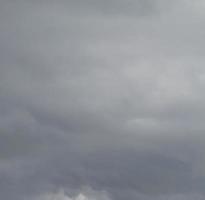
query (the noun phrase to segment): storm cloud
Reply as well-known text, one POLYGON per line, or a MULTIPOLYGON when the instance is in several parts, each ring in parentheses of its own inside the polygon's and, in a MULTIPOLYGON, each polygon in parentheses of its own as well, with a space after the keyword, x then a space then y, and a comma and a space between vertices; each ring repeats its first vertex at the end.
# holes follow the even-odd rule
POLYGON ((5 200, 38 200, 116 200, 133 199, 146 200, 180 200, 205 199, 204 189, 205 185, 205 138, 204 134, 205 128, 205 67, 204 13, 205 3, 201 0, 175 0, 171 1, 165 0, 52 0, 18 0, 0 0, 0 197, 5 200))

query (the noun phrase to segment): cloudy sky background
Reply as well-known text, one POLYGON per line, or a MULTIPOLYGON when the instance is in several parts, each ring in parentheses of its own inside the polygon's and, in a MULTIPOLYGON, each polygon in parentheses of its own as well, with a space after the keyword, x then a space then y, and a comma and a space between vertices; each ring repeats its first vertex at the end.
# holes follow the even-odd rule
POLYGON ((205 54, 205 5, 204 0, 59 0, 0 0, 0 198, 6 200, 164 200, 205 200, 205 175, 205 122, 205 54))

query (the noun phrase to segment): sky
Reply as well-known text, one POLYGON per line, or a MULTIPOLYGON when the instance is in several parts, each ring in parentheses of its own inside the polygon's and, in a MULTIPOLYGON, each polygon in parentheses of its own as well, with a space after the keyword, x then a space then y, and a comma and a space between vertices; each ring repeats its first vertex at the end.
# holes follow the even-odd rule
POLYGON ((205 122, 205 38, 205 2, 201 0, 57 0, 0 0, 0 198, 6 200, 170 200, 205 200, 205 122))

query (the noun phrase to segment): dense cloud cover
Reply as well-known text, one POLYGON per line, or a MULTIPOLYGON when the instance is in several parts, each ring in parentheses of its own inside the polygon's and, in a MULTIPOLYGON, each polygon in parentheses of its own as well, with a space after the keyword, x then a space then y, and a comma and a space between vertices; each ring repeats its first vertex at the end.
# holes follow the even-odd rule
POLYGON ((205 27, 205 3, 201 0, 59 0, 0 0, 0 191, 1 199, 10 200, 127 200, 205 200, 205 175, 205 122, 205 67, 205 27))

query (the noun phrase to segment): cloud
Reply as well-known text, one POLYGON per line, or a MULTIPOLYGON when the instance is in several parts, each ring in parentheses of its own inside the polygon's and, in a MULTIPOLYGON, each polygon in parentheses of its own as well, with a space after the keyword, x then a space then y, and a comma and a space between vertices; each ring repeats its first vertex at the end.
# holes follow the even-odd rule
MULTIPOLYGON (((54 193, 50 193, 42 195, 36 198, 33 199, 36 200, 109 200, 109 198, 101 193, 102 192, 97 192, 97 196, 95 191, 95 196, 91 195, 87 196, 81 193, 74 197, 68 197, 63 190, 58 191, 60 192, 54 193)), ((203 196, 195 194, 190 196, 184 195, 185 194, 171 195, 169 196, 163 195, 156 197, 151 197, 140 194, 135 194, 135 196, 137 199, 144 200, 148 200, 152 199, 157 200, 161 200, 165 199, 170 200, 182 200, 186 199, 189 200, 193 199, 202 200, 205 198, 203 196)))
POLYGON ((80 193, 77 195, 73 197, 70 197, 65 194, 64 190, 60 190, 59 192, 55 193, 50 193, 41 195, 35 199, 38 200, 109 200, 109 199, 105 192, 100 191, 96 191, 87 188, 84 192, 87 194, 80 193))
POLYGON ((102 2, 98 0, 39 1, 27 0, 12 1, 1 0, 0 6, 0 124, 0 192, 5 200, 27 198, 54 198, 79 200, 79 198, 96 199, 135 199, 145 200, 154 199, 203 199, 205 179, 204 134, 205 99, 204 90, 205 76, 204 63, 204 3, 200 0, 175 1, 159 0, 106 0, 102 2), (94 189, 90 194, 87 190, 81 190, 85 185, 94 189), (63 188, 64 192, 55 193, 59 188, 63 188), (107 191, 105 195, 97 191, 107 191))
POLYGON ((81 194, 80 193, 77 197, 71 198, 65 195, 63 191, 61 192, 52 194, 48 194, 41 196, 36 199, 41 200, 73 200, 71 199, 78 200, 88 200, 88 198, 81 194))

